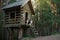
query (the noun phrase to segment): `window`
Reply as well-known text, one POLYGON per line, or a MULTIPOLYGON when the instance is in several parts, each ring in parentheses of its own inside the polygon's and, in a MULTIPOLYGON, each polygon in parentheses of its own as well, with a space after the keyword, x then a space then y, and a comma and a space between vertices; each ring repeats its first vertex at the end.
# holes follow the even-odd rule
POLYGON ((14 19, 15 17, 15 13, 11 12, 13 13, 10 13, 10 19, 14 19))

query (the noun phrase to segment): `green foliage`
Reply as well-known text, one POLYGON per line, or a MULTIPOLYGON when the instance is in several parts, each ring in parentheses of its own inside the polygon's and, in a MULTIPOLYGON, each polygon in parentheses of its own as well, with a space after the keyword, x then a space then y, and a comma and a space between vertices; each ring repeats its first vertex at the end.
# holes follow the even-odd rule
POLYGON ((52 0, 53 3, 58 4, 60 3, 60 0, 52 0))
POLYGON ((13 3, 17 1, 15 0, 10 0, 9 4, 10 3, 13 3))
MULTIPOLYGON (((59 23, 60 24, 60 16, 55 16, 55 13, 52 13, 52 8, 51 9, 50 0, 38 0, 39 4, 37 7, 35 12, 37 13, 35 14, 35 21, 36 21, 36 25, 35 25, 39 29, 39 32, 41 33, 41 35, 46 35, 49 29, 49 33, 51 33, 53 29, 54 30, 55 27, 54 27, 55 23, 59 23), (40 17, 38 16, 38 11, 40 15, 40 17), (38 19, 38 17, 41 19, 38 19), (40 31, 41 30, 41 31, 40 31)), ((51 0, 52 3, 57 5, 57 14, 60 15, 60 6, 59 6, 60 0, 51 0)), ((55 33, 54 31, 53 33, 55 33)))
MULTIPOLYGON (((41 14, 43 15, 40 16, 40 20, 39 20, 41 24, 42 25, 46 23, 52 24, 50 23, 52 23, 54 18, 54 14, 51 12, 51 8, 47 2, 47 0, 44 1, 45 0, 40 1, 40 8, 37 9, 41 11, 40 12, 43 12, 41 14)), ((38 12, 40 11, 36 11, 38 12)))

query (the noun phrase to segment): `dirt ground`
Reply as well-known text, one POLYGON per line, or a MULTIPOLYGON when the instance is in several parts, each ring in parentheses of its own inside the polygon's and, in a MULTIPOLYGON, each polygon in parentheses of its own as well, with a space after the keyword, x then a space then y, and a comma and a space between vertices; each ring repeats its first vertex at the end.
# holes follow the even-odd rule
POLYGON ((41 37, 35 38, 32 40, 60 40, 60 35, 51 35, 53 36, 49 36, 41 37))
POLYGON ((60 40, 60 34, 56 35, 54 35, 42 37, 32 38, 24 39, 27 40, 60 40))

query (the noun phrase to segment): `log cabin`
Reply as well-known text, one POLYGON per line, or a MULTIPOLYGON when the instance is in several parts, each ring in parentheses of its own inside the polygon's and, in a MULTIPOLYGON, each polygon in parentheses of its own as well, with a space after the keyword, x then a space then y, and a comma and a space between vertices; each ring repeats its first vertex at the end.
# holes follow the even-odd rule
MULTIPOLYGON (((4 14, 4 27, 6 27, 9 32, 10 37, 9 38, 10 38, 10 40, 14 40, 13 38, 16 38, 20 40, 22 36, 24 34, 24 32, 27 32, 25 31, 28 28, 33 25, 33 20, 32 20, 32 17, 35 13, 34 13, 34 10, 32 5, 31 0, 21 0, 13 3, 11 3, 3 7, 2 9, 4 12, 3 14, 4 14), (14 35, 14 34, 17 34, 17 35, 14 35), (18 36, 19 35, 19 36, 18 36)), ((7 35, 8 36, 8 35, 7 35)))

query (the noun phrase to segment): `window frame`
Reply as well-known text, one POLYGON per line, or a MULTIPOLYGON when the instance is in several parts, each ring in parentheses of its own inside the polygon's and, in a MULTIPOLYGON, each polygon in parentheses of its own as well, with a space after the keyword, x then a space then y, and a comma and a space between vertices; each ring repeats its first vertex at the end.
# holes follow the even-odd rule
POLYGON ((12 13, 11 11, 10 14, 10 19, 15 19, 16 12, 15 14, 14 10, 12 13), (11 17, 11 14, 13 13, 14 15, 14 17, 11 17))

